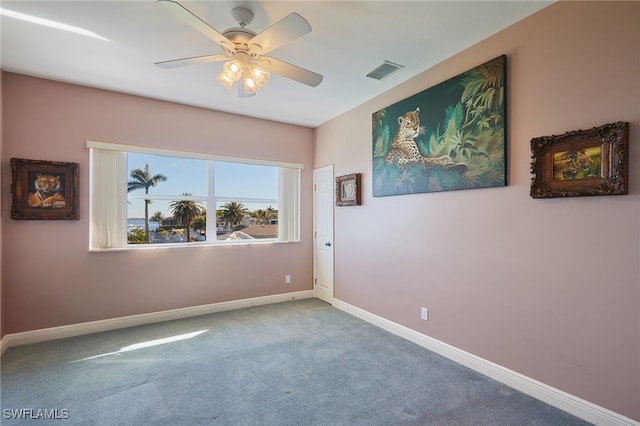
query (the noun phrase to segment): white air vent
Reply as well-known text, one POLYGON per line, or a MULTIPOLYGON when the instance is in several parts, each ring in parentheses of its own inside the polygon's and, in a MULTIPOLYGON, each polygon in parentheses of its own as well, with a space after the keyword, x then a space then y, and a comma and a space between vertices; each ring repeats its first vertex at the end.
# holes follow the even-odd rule
POLYGON ((404 67, 404 66, 390 62, 391 61, 385 61, 384 63, 366 75, 368 77, 380 80, 386 77, 396 71, 404 67))

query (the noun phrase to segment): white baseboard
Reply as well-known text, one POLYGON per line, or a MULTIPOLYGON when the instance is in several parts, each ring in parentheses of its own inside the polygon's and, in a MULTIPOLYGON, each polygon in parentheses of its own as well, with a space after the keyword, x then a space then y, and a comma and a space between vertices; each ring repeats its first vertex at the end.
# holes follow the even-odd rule
POLYGON ((430 350, 526 394, 596 425, 640 426, 639 422, 545 384, 516 372, 457 348, 381 317, 337 299, 334 299, 334 307, 430 350))
POLYGON ((8 340, 6 335, 1 338, 0 340, 0 356, 8 347, 8 340))
POLYGON ((208 314, 218 312, 301 299, 314 298, 313 290, 302 291, 238 300, 150 313, 109 319, 42 329, 5 335, 0 342, 0 354, 10 347, 57 339, 77 336, 129 327, 208 314))

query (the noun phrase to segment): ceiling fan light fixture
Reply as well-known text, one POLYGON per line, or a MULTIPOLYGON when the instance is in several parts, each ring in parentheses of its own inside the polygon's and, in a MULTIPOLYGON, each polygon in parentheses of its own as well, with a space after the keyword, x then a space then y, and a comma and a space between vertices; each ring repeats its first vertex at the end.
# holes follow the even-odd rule
POLYGON ((229 78, 222 72, 217 76, 217 80, 224 86, 228 89, 230 90, 232 88, 233 84, 235 81, 229 78))
POLYGON ((244 67, 242 63, 236 60, 232 60, 224 63, 222 74, 223 72, 224 76, 233 81, 239 80, 242 76, 244 67))
POLYGON ((254 94, 260 89, 252 78, 250 76, 244 78, 244 92, 247 94, 254 94))
POLYGON ((255 81, 258 87, 262 87, 268 83, 270 79, 270 73, 259 66, 255 64, 250 64, 248 67, 252 77, 255 81))
POLYGON ((231 60, 224 64, 222 72, 217 76, 217 80, 228 89, 230 90, 234 83, 242 78, 244 71, 245 65, 241 61, 235 60, 231 60))
POLYGON ((270 77, 270 73, 264 70, 258 66, 254 64, 247 64, 244 71, 243 75, 244 85, 244 90, 246 94, 254 94, 264 86, 268 83, 270 77))

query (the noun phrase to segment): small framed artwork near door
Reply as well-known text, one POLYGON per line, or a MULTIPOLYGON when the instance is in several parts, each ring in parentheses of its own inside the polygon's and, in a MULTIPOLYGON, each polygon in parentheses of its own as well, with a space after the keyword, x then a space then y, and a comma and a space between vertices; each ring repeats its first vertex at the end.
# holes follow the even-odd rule
POLYGON ((336 177, 336 206, 352 206, 361 204, 360 187, 360 174, 358 173, 336 177))

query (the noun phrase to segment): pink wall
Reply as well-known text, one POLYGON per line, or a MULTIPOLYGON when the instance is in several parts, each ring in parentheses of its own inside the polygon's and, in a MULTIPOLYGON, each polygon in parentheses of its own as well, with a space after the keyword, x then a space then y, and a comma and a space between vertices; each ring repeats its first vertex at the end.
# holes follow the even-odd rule
POLYGON ((640 167, 640 2, 559 2, 455 56, 390 91, 317 128, 315 167, 335 163, 335 175, 363 172, 363 206, 335 208, 335 294, 336 298, 634 419, 640 421, 640 167), (508 54, 508 187, 372 198, 371 113, 447 79, 501 54, 508 54), (530 198, 530 139, 536 137, 589 128, 616 121, 630 121, 630 195, 537 200, 530 198), (429 307, 429 322, 420 321, 420 306, 429 307))
POLYGON ((5 73, 2 81, 3 87, 4 119, 2 161, 3 311, 3 334, 204 304, 312 289, 311 219, 312 201, 311 196, 314 133, 312 129, 243 117, 170 103, 13 74, 5 73), (88 253, 88 228, 89 152, 85 145, 87 139, 299 163, 303 163, 301 211, 301 243, 189 248, 102 253, 88 253), (11 157, 78 162, 80 166, 80 221, 18 221, 9 219, 11 196, 8 190, 11 179, 9 161, 11 157), (284 275, 292 275, 292 284, 284 284, 284 275))
POLYGON ((2 216, 2 334, 311 288, 311 168, 334 163, 336 175, 363 172, 363 206, 335 210, 335 297, 639 421, 640 417, 640 168, 640 82, 640 2, 559 2, 440 64, 408 82, 316 129, 314 139, 314 130, 6 73, 2 77, 2 216), (206 152, 304 163, 301 243, 112 253, 88 253, 88 162, 87 139, 176 148, 206 152), (379 198, 371 197, 371 113, 501 54, 508 54, 509 187, 379 198), (630 192, 628 196, 533 200, 529 196, 530 138, 588 128, 619 120, 631 122, 630 192), (80 162, 81 221, 10 221, 10 157, 80 162), (431 309, 428 323, 418 319, 421 305, 431 309), (282 277, 290 273, 294 282, 287 287, 282 277))

